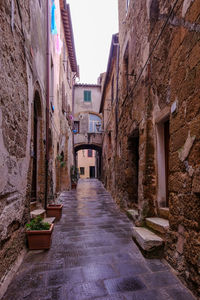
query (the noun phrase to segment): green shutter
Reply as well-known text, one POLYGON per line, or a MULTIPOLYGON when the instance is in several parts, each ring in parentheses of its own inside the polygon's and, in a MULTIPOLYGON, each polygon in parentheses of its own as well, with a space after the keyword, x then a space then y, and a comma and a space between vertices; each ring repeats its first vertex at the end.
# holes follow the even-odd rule
POLYGON ((84 93, 84 101, 87 102, 91 102, 91 91, 89 91, 85 90, 84 93))

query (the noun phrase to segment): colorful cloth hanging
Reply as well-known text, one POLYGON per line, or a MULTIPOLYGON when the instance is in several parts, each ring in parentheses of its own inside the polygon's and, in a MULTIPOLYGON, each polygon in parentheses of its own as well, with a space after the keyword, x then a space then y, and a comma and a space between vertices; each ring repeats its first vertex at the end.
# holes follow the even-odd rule
POLYGON ((57 34, 57 30, 55 18, 55 11, 56 7, 54 1, 52 2, 51 13, 51 33, 53 34, 57 34))
POLYGON ((63 44, 61 40, 59 35, 57 33, 56 39, 56 43, 55 50, 56 48, 56 53, 60 55, 61 53, 62 46, 63 44))

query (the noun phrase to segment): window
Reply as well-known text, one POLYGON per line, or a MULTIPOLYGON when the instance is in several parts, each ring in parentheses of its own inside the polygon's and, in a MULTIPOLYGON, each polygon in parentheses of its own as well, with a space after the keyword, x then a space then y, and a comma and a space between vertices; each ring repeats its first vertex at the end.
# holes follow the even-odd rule
POLYGON ((91 102, 91 91, 87 90, 84 90, 84 101, 87 102, 91 102))
POLYGON ((88 157, 92 157, 92 153, 93 155, 92 150, 92 149, 88 149, 88 157))
POLYGON ((79 128, 80 122, 78 121, 74 121, 74 131, 72 132, 77 133, 79 133, 79 128))
MULTIPOLYGON (((98 116, 93 114, 89 114, 89 131, 90 133, 94 132, 98 132, 96 125, 99 124, 101 124, 101 118, 98 116)), ((101 127, 100 125, 99 132, 101 132, 101 127)))
POLYGON ((85 173, 85 168, 84 167, 80 167, 80 175, 84 175, 85 173))
POLYGON ((66 55, 66 48, 65 41, 63 41, 63 67, 65 72, 66 70, 66 58, 67 60, 66 55))
POLYGON ((62 83, 62 108, 63 114, 66 110, 66 102, 65 99, 66 101, 65 96, 65 86, 63 81, 62 83))
POLYGON ((111 91, 111 100, 113 104, 114 98, 114 75, 112 78, 111 91))
POLYGON ((124 54, 123 63, 124 76, 123 77, 123 83, 126 93, 128 93, 128 88, 129 88, 128 84, 128 80, 129 64, 129 46, 128 43, 124 54))
POLYGON ((53 112, 54 110, 54 66, 52 58, 51 59, 51 68, 50 79, 51 77, 50 82, 50 101, 52 109, 53 112))

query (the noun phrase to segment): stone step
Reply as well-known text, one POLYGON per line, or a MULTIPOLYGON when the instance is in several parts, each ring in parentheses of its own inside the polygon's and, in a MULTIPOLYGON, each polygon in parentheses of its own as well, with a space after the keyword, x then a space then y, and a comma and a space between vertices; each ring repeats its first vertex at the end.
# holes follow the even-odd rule
POLYGON ((31 202, 30 203, 30 210, 32 213, 32 211, 37 209, 37 201, 33 201, 31 202))
POLYGON ((158 236, 154 233, 147 229, 143 227, 133 227, 133 238, 136 242, 144 251, 151 252, 156 250, 156 248, 161 248, 164 244, 164 243, 163 239, 158 236))
POLYGON ((54 217, 47 217, 42 220, 45 222, 51 224, 53 224, 56 218, 54 217))
POLYGON ((166 219, 169 219, 169 208, 167 207, 160 207, 158 210, 159 217, 166 219))
POLYGON ((135 221, 138 219, 139 215, 138 211, 135 209, 130 209, 126 211, 127 216, 132 220, 135 221))
POLYGON ((147 227, 151 228, 153 230, 162 234, 165 234, 169 227, 169 221, 165 219, 157 217, 150 217, 152 218, 147 218, 145 219, 147 227))
POLYGON ((41 216, 43 219, 45 216, 45 210, 43 209, 38 209, 31 211, 30 216, 31 214, 31 218, 36 218, 34 217, 41 216))

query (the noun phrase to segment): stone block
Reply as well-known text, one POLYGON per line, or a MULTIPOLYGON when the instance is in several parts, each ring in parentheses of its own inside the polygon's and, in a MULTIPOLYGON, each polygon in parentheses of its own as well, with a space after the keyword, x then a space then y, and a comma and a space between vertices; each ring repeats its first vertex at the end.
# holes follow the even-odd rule
POLYGON ((169 226, 169 221, 165 219, 156 217, 151 217, 153 218, 146 218, 146 225, 155 231, 163 234, 168 230, 169 226))
POLYGON ((134 221, 138 219, 139 215, 138 211, 135 209, 131 209, 127 210, 127 216, 134 221))
POLYGON ((195 172, 192 185, 192 191, 195 193, 200 193, 200 166, 195 172))
POLYGON ((166 219, 169 219, 169 208, 167 207, 160 207, 158 210, 159 217, 166 219))
POLYGON ((31 218, 34 218, 40 216, 43 218, 44 218, 45 212, 45 210, 43 209, 37 209, 31 212, 31 218))
POLYGON ((149 230, 143 227, 133 227, 133 237, 142 249, 146 251, 151 251, 158 247, 162 246, 164 242, 163 239, 158 236, 149 230))

